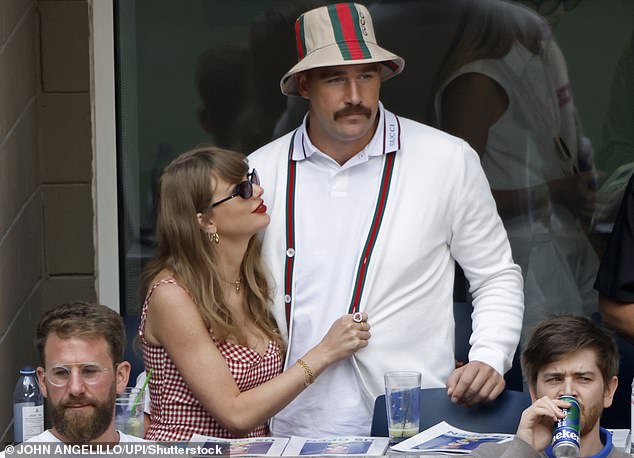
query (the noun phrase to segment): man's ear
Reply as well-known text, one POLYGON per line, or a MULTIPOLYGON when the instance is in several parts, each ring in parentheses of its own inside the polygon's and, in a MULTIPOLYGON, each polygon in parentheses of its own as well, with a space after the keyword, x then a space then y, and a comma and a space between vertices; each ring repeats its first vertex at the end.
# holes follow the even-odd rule
POLYGON ((614 394, 618 386, 618 377, 614 376, 605 387, 604 400, 604 408, 608 408, 612 405, 613 399, 614 394))
POLYGON ((115 374, 116 390, 117 393, 122 393, 128 384, 131 367, 130 363, 127 361, 123 361, 116 366, 115 374))
POLYGON ((308 100, 310 99, 310 93, 308 87, 308 76, 306 72, 301 72, 295 75, 297 83, 298 91, 300 95, 304 98, 308 100))
POLYGON ((38 366, 36 370, 37 378, 40 391, 45 399, 47 396, 47 389, 45 381, 44 367, 38 366))

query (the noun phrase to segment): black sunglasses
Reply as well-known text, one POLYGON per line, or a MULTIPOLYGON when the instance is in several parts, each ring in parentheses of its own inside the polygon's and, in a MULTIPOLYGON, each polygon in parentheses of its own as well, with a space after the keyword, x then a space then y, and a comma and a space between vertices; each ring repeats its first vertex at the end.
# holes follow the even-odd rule
POLYGON ((239 196, 244 199, 250 199, 253 194, 253 184, 258 185, 260 184, 259 176, 254 168, 253 171, 247 174, 247 180, 239 183, 236 187, 233 193, 226 197, 212 204, 205 209, 206 211, 237 196, 239 196))

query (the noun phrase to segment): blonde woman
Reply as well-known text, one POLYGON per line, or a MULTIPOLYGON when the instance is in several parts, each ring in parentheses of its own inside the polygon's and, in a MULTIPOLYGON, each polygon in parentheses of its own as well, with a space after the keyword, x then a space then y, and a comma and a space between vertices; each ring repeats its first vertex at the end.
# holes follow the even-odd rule
POLYGON ((365 314, 345 315, 335 321, 322 341, 282 373, 284 345, 269 307, 270 288, 260 257, 260 242, 256 234, 270 224, 256 170, 249 172, 245 157, 238 153, 211 147, 202 147, 182 154, 166 167, 161 178, 157 227, 158 254, 148 265, 144 274, 146 296, 139 330, 146 370, 153 370, 149 383, 151 403, 151 423, 145 438, 162 441, 187 440, 195 433, 220 437, 260 436, 268 434, 267 420, 297 396, 329 365, 351 355, 368 344, 370 333, 365 314))

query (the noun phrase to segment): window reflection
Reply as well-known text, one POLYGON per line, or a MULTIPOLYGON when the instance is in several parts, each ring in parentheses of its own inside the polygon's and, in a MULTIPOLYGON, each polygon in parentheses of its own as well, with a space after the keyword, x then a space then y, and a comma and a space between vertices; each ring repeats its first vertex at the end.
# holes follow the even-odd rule
MULTIPOLYGON (((596 293, 592 288, 599 259, 625 184, 634 169, 633 107, 634 103, 633 3, 618 0, 563 2, 480 0, 446 0, 390 1, 361 1, 369 7, 380 43, 406 59, 405 72, 383 85, 381 98, 386 108, 402 116, 433 125, 465 139, 478 152, 510 239, 515 260, 522 266, 526 284, 526 329, 547 313, 591 313, 596 311, 596 293), (593 29, 591 45, 584 41, 589 27, 593 29)), ((138 311, 137 275, 152 252, 154 185, 162 167, 177 154, 203 141, 247 153, 298 126, 307 107, 302 98, 282 96, 278 79, 295 60, 293 22, 301 12, 326 3, 318 0, 287 1, 237 0, 230 2, 192 0, 189 8, 174 9, 174 2, 166 0, 118 1, 120 163, 122 187, 122 234, 122 300, 128 312, 138 311)))
POLYGON ((592 287, 598 266, 598 259, 586 235, 592 221, 596 183, 590 141, 583 136, 577 115, 565 60, 548 23, 532 11, 511 3, 487 0, 469 3, 460 36, 438 74, 435 97, 435 121, 439 127, 468 141, 479 154, 510 241, 514 259, 521 266, 525 284, 524 334, 549 314, 571 313, 588 315, 597 310, 597 294, 592 287))
POLYGON ((634 169, 634 30, 629 41, 621 51, 611 82, 609 103, 603 126, 603 137, 601 147, 597 150, 596 161, 599 172, 599 181, 601 185, 598 192, 596 218, 598 224, 609 225, 613 222, 626 185, 634 169))

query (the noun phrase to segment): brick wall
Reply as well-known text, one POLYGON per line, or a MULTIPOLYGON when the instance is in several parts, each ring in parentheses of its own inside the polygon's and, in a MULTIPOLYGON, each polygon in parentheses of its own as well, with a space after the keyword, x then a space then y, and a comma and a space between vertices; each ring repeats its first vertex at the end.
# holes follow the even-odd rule
POLYGON ((89 65, 88 6, 87 0, 1 0, 0 5, 0 157, 0 387, 0 444, 12 440, 12 390, 20 366, 39 363, 32 342, 35 324, 43 310, 58 303, 76 299, 95 301, 94 279, 93 205, 91 192, 92 166, 89 65))
POLYGON ((89 25, 88 6, 85 0, 67 1, 39 0, 40 30, 39 34, 41 73, 38 102, 40 163, 40 176, 42 187, 45 266, 46 275, 43 286, 43 300, 45 307, 74 299, 95 300, 94 281, 93 202, 91 192, 92 167, 89 64, 89 25))

